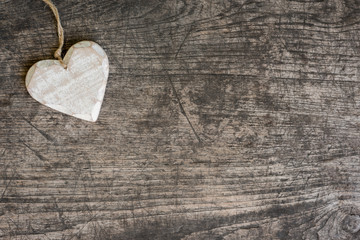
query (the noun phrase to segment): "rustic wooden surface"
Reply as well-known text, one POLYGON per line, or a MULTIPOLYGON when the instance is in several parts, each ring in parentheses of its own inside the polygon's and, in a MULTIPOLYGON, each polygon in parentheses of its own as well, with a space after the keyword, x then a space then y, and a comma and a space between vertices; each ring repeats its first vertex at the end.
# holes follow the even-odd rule
POLYGON ((342 239, 360 239, 360 0, 273 0, 269 1, 237 0, 109 0, 99 1, 53 0, 59 10, 65 32, 65 50, 80 40, 91 40, 100 44, 109 55, 110 75, 103 105, 98 121, 93 124, 54 111, 36 102, 26 91, 24 80, 28 68, 38 60, 51 59, 57 45, 55 22, 51 11, 39 0, 0 0, 0 70, 0 239, 7 239, 235 239, 342 239))

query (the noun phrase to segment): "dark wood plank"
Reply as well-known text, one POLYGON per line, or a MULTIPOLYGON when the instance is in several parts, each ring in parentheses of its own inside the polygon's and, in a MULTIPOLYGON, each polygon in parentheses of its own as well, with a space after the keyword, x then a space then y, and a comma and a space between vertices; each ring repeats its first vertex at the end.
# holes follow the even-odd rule
POLYGON ((2 0, 0 6, 0 60, 0 238, 5 239, 307 239, 360 239, 360 156, 360 3, 356 0, 306 1, 274 0, 268 1, 236 0, 154 0, 54 1, 59 10, 65 32, 65 50, 80 40, 94 40, 107 51, 110 61, 110 75, 103 106, 98 122, 92 124, 61 114, 39 104, 26 93, 24 78, 29 67, 39 60, 50 59, 57 46, 55 23, 52 13, 40 0, 2 0))

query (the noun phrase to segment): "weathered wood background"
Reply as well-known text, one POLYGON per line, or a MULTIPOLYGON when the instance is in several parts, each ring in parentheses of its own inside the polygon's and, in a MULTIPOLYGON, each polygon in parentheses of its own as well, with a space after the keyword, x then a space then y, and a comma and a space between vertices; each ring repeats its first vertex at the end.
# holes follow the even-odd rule
POLYGON ((51 59, 57 45, 55 22, 51 10, 41 0, 0 0, 0 7, 0 85, 0 239, 222 239, 320 239, 360 240, 360 0, 275 0, 267 1, 245 0, 112 0, 97 1, 55 0, 65 31, 65 51, 79 40, 92 40, 100 44, 108 54, 110 62, 110 74, 102 110, 98 122, 92 124, 54 111, 33 100, 25 89, 24 80, 28 68, 38 60, 51 59))

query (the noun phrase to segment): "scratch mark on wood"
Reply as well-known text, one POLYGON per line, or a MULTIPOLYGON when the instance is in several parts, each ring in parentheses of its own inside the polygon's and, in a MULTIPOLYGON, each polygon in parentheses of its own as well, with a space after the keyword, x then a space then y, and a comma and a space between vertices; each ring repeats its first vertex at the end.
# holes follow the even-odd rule
POLYGON ((200 144, 202 142, 201 139, 198 134, 195 130, 184 108, 180 98, 178 95, 178 94, 172 81, 170 76, 168 74, 168 79, 170 84, 175 97, 176 98, 179 105, 180 111, 185 117, 194 134, 200 144))
POLYGON ((10 179, 10 180, 6 182, 5 187, 5 188, 2 193, 1 196, 0 201, 1 203, 3 199, 7 190, 8 190, 8 188, 13 180, 14 176, 15 176, 15 172, 13 172, 13 174, 10 179))
POLYGON ((191 25, 189 30, 187 32, 177 51, 175 55, 174 59, 176 59, 178 55, 186 40, 192 31, 193 25, 191 25))
POLYGON ((30 126, 36 130, 46 139, 50 142, 55 142, 55 139, 48 134, 44 131, 41 130, 35 126, 27 119, 23 117, 23 120, 27 122, 30 126))
POLYGON ((36 157, 42 161, 47 161, 47 159, 41 154, 37 151, 32 148, 27 144, 24 142, 22 142, 23 145, 34 153, 36 157))

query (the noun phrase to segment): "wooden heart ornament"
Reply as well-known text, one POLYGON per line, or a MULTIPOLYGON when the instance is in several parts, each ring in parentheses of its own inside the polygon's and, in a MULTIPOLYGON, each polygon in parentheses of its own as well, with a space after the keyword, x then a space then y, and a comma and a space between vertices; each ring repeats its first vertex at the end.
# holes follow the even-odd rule
POLYGON ((103 100, 109 72, 109 65, 108 58, 105 52, 99 45, 94 42, 88 41, 82 41, 72 46, 68 51, 63 60, 67 67, 65 69, 58 60, 45 60, 35 63, 29 70, 26 76, 26 86, 28 91, 33 98, 39 102, 49 107, 66 114, 85 120, 93 122, 97 120, 103 100))

